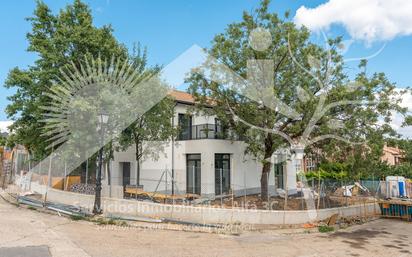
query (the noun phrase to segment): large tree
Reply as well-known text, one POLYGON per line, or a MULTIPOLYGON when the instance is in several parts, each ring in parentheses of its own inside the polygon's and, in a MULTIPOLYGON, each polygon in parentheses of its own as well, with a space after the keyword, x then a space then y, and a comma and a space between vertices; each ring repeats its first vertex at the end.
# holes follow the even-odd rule
POLYGON ((310 41, 310 32, 304 27, 298 29, 293 22, 289 21, 287 12, 284 19, 268 11, 269 0, 264 0, 253 13, 244 12, 242 20, 229 25, 225 31, 214 38, 208 53, 234 72, 236 76, 214 75, 215 80, 203 76, 218 72, 208 61, 204 66, 210 71, 192 75, 189 80, 192 92, 200 103, 199 107, 206 111, 202 106, 208 102, 214 103, 211 112, 223 122, 242 135, 247 145, 246 152, 253 155, 262 163, 261 186, 261 197, 265 200, 268 195, 268 174, 271 170, 271 158, 276 151, 284 147, 309 146, 317 143, 321 147, 320 140, 327 140, 331 151, 341 141, 362 142, 371 135, 388 133, 392 130, 388 125, 391 121, 392 110, 406 114, 406 110, 400 107, 400 94, 394 84, 387 80, 383 72, 369 76, 366 72, 366 62, 361 61, 360 70, 354 81, 350 81, 344 69, 345 63, 339 51, 343 46, 340 38, 327 40, 327 47, 321 47, 310 41), (239 83, 240 78, 247 79, 247 83, 239 83), (270 60, 261 62, 254 60, 270 60))
POLYGON ((53 14, 47 5, 41 1, 38 1, 33 16, 27 19, 31 23, 32 29, 26 36, 29 43, 28 51, 35 53, 38 57, 34 64, 24 69, 16 67, 9 72, 4 87, 16 89, 16 93, 8 98, 11 102, 6 109, 9 118, 15 120, 10 130, 15 134, 14 138, 15 142, 24 145, 38 158, 44 157, 47 153, 46 147, 49 143, 42 134, 44 133, 42 120, 44 110, 40 109, 52 100, 46 94, 61 75, 59 70, 72 62, 77 65, 87 56, 95 58, 99 57, 109 59, 113 56, 127 58, 127 49, 115 39, 110 26, 96 27, 93 22, 90 8, 79 0, 75 0, 73 4, 67 6, 57 14, 53 14))

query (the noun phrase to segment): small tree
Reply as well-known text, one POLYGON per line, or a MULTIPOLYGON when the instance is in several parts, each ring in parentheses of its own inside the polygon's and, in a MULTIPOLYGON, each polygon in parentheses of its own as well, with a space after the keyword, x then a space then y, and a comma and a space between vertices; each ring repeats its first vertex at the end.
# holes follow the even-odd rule
MULTIPOLYGON (((116 145, 120 150, 125 150, 132 146, 135 148, 136 170, 137 175, 140 176, 140 164, 146 157, 150 157, 153 159, 158 159, 165 146, 165 142, 170 140, 172 136, 174 136, 176 132, 172 125, 172 119, 174 116, 174 100, 168 97, 166 97, 154 106, 148 111, 143 114, 138 116, 134 122, 126 129, 121 134, 116 145)), ((147 67, 147 50, 140 47, 140 43, 134 47, 133 52, 129 58, 132 62, 132 68, 140 78, 140 79, 136 81, 136 86, 139 87, 139 83, 150 78, 154 78, 161 68, 157 67, 147 67)), ((136 177, 137 185, 139 182, 139 177, 136 177)), ((160 84, 163 82, 159 81, 157 82, 160 84)), ((139 90, 138 88, 134 90, 139 90)))
POLYGON ((155 160, 159 158, 161 152, 163 152, 167 142, 176 134, 176 130, 172 124, 172 119, 174 116, 174 103, 173 99, 167 97, 142 116, 138 117, 136 121, 123 132, 119 139, 119 146, 123 151, 133 145, 135 146, 136 171, 137 175, 136 180, 138 186, 140 173, 140 164, 146 157, 150 157, 155 160))

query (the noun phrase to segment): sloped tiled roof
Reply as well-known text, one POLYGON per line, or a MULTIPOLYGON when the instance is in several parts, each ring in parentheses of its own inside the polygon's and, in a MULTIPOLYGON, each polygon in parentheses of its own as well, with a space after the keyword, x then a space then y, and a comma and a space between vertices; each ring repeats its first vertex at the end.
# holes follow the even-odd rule
POLYGON ((171 90, 169 93, 170 96, 176 100, 174 101, 180 102, 178 103, 195 104, 195 100, 194 96, 186 92, 175 90, 171 90))
POLYGON ((383 150, 384 151, 385 151, 394 155, 404 155, 404 151, 398 148, 385 146, 383 150))
MULTIPOLYGON (((176 102, 186 104, 193 105, 196 103, 196 99, 195 98, 192 94, 182 91, 175 90, 171 90, 168 95, 175 99, 176 102)), ((208 107, 208 108, 212 107, 216 105, 216 102, 210 98, 206 96, 206 100, 204 104, 204 107, 208 107)))

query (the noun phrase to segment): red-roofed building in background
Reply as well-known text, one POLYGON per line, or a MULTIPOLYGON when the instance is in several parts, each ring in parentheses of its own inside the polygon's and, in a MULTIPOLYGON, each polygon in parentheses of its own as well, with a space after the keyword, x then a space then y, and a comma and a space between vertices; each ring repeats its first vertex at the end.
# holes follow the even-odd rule
POLYGON ((381 159, 382 161, 387 163, 388 165, 395 166, 401 164, 403 161, 404 163, 405 156, 405 152, 397 147, 391 147, 386 144, 385 145, 383 149, 383 153, 381 159))

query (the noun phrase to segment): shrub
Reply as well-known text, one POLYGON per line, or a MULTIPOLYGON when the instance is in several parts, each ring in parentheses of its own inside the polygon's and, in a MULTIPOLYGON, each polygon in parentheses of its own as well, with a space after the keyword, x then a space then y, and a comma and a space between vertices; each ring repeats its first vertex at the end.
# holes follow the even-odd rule
POLYGON ((325 225, 321 225, 323 226, 319 226, 318 229, 320 233, 327 233, 332 232, 334 231, 334 227, 329 226, 325 225))

